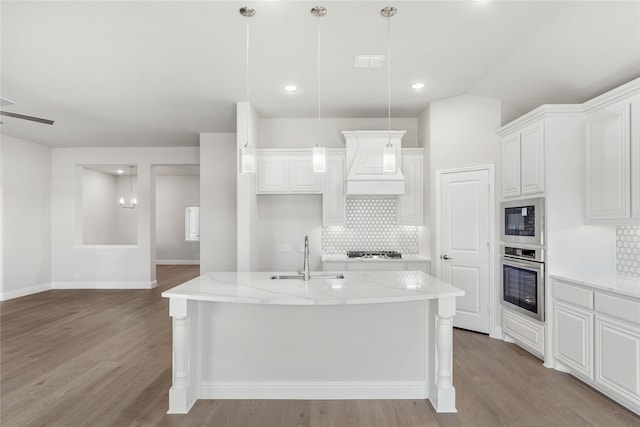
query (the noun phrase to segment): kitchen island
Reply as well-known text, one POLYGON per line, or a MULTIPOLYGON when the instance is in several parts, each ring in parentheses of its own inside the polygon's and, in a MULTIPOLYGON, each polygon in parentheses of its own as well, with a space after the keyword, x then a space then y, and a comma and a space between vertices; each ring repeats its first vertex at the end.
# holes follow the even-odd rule
POLYGON ((173 384, 169 391, 169 414, 187 414, 197 399, 429 399, 437 412, 455 412, 455 390, 452 383, 452 318, 455 314, 455 298, 465 292, 422 272, 412 271, 354 272, 342 274, 312 273, 311 280, 270 278, 292 273, 256 272, 217 272, 207 273, 162 293, 163 297, 169 298, 169 313, 173 320, 173 384))

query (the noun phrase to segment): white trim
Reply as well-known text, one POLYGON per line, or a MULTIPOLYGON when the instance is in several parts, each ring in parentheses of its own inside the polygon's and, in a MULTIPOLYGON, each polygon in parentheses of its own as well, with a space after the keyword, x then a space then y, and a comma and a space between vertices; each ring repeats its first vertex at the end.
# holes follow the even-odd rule
POLYGON ((529 112, 518 118, 499 128, 496 132, 499 136, 505 136, 522 127, 526 126, 543 118, 551 116, 564 115, 582 115, 584 112, 584 108, 582 104, 545 104, 529 112))
POLYGON ((4 301, 42 292, 52 289, 51 283, 45 283, 38 285, 14 290, 6 292, 0 292, 0 301, 4 301))
POLYGON ((200 260, 156 260, 156 265, 200 265, 200 260))
POLYGON ((426 399, 428 393, 425 381, 288 381, 284 382, 240 381, 202 381, 198 395, 198 399, 293 399, 316 400, 351 399, 426 399))
POLYGON ((488 173, 489 187, 489 241, 490 245, 489 256, 489 335, 493 337, 503 337, 502 329, 495 324, 498 317, 495 312, 498 305, 496 284, 493 282, 497 278, 496 263, 497 249, 498 243, 495 235, 496 207, 495 189, 496 185, 495 180, 495 164, 487 164, 464 167, 436 170, 435 175, 436 181, 435 186, 435 254, 431 254, 431 274, 440 279, 441 279, 441 261, 438 254, 441 253, 441 217, 440 213, 441 205, 441 180, 443 174, 486 170, 488 173))
POLYGON ((152 289, 157 287, 157 281, 148 282, 53 282, 50 289, 152 289))
POLYGON ((640 92, 640 78, 636 78, 636 79, 617 87, 607 92, 589 100, 582 104, 586 113, 596 108, 602 108, 608 104, 617 102, 629 96, 636 95, 640 92))

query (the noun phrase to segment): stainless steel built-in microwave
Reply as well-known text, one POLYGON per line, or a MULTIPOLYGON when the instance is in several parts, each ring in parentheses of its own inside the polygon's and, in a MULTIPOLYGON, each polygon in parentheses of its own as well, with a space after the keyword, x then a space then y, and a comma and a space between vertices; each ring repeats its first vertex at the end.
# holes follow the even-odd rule
POLYGON ((544 246, 544 198, 533 198, 531 199, 526 199, 503 202, 501 205, 502 227, 502 232, 501 241, 508 243, 544 246))

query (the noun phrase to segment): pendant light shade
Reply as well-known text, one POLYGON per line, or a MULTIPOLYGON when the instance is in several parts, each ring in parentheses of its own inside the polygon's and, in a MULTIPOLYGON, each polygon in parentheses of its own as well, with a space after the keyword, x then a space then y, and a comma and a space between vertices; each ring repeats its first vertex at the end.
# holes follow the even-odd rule
POLYGON ((241 163, 240 167, 241 173, 245 174, 250 173, 255 173, 255 155, 254 148, 247 143, 240 151, 240 155, 241 163))
POLYGON ((383 172, 396 172, 397 164, 396 160, 397 158, 396 152, 396 148, 392 146, 390 142, 383 149, 383 172))
POLYGON ((137 204, 137 198, 134 196, 132 186, 133 188, 133 170, 134 166, 130 166, 130 193, 127 199, 122 195, 119 199, 119 203, 121 207, 128 209, 134 209, 137 204))
POLYGON ((327 169, 327 164, 326 147, 320 146, 318 143, 313 149, 313 173, 326 173, 327 169))

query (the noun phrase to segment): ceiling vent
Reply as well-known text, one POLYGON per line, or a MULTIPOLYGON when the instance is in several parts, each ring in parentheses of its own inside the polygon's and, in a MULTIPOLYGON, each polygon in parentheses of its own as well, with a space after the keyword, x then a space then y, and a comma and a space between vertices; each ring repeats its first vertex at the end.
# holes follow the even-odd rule
POLYGON ((356 55, 354 61, 354 68, 381 68, 384 64, 385 59, 385 55, 356 55))

